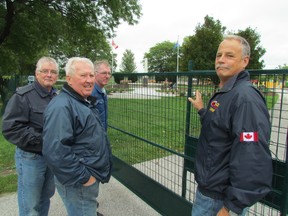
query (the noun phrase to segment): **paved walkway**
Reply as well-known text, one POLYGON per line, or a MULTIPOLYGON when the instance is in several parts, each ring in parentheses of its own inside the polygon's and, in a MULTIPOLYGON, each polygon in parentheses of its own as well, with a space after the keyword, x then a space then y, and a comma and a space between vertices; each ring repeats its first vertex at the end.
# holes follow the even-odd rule
MULTIPOLYGON (((158 213, 142 200, 118 181, 112 177, 109 183, 100 185, 100 192, 98 200, 100 204, 98 211, 106 216, 155 216, 161 215, 158 213)), ((17 193, 5 195, 0 197, 0 216, 18 216, 17 193)), ((57 193, 56 193, 52 199, 50 211, 49 216, 66 216, 67 214, 64 207, 62 201, 57 193)))
POLYGON ((269 114, 273 117, 272 122, 271 141, 272 145, 270 145, 270 150, 273 152, 272 157, 275 158, 275 154, 279 160, 285 160, 286 156, 287 135, 288 117, 288 90, 282 90, 284 91, 282 97, 283 95, 282 105, 281 102, 281 95, 282 89, 279 89, 275 91, 279 94, 279 98, 277 102, 274 107, 273 112, 269 114))

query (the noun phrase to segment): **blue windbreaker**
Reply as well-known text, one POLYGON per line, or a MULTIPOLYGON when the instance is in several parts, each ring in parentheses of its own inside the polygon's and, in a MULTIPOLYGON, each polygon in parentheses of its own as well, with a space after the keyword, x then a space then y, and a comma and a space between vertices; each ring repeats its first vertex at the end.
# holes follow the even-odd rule
POLYGON ((92 174, 98 181, 103 183, 108 182, 110 178, 112 165, 111 160, 111 151, 110 144, 105 131, 101 123, 98 112, 95 105, 96 100, 93 96, 87 99, 91 101, 86 101, 69 86, 66 84, 59 95, 52 100, 47 107, 44 113, 43 144, 43 154, 49 166, 59 181, 64 185, 77 185, 86 183, 92 174))
POLYGON ((263 96, 249 81, 249 72, 243 71, 228 81, 222 89, 213 95, 209 102, 207 109, 201 109, 199 112, 202 126, 196 155, 195 175, 199 191, 206 196, 216 199, 224 200, 224 205, 236 213, 241 213, 244 208, 252 205, 261 199, 271 190, 272 178, 272 160, 268 144, 270 136, 270 130, 269 114, 263 96))

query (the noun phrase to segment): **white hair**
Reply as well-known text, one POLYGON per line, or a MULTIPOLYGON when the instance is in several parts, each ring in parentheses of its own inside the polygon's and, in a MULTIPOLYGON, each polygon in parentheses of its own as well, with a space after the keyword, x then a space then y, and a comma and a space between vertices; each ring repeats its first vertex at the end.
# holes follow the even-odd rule
POLYGON ((74 57, 70 58, 66 64, 65 68, 66 76, 72 75, 74 74, 76 69, 75 68, 75 64, 79 62, 83 62, 89 65, 94 71, 94 66, 91 60, 87 58, 83 57, 74 57))

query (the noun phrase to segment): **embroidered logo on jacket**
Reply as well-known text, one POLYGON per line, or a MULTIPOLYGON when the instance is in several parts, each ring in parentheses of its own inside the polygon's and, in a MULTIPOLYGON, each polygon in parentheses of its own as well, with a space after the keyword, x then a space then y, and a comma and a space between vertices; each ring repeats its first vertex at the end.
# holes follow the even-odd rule
POLYGON ((214 112, 220 105, 221 104, 216 101, 212 101, 210 105, 209 111, 210 110, 212 112, 214 112))
POLYGON ((257 142, 258 140, 258 132, 242 132, 240 135, 240 141, 243 142, 243 141, 246 142, 257 142))

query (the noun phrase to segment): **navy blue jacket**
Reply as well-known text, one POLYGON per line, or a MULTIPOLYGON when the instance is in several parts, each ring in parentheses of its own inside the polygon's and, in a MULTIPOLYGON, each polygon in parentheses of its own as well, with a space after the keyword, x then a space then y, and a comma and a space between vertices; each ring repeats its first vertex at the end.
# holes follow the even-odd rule
POLYGON ((103 128, 95 105, 96 99, 91 96, 86 100, 82 97, 69 86, 65 83, 59 95, 52 100, 47 107, 44 113, 43 142, 43 155, 51 169, 59 181, 64 185, 82 185, 87 182, 92 175, 100 182, 104 183, 109 181, 111 174, 111 150, 109 141, 105 131, 103 128))
POLYGON ((224 205, 236 213, 241 213, 244 208, 252 205, 261 199, 271 190, 272 178, 272 161, 269 149, 268 143, 270 136, 270 127, 269 116, 263 96, 249 81, 249 74, 246 70, 242 72, 230 79, 221 90, 213 95, 209 102, 207 109, 202 109, 199 111, 202 126, 196 156, 196 171, 195 175, 199 191, 206 196, 216 199, 224 200, 224 205))
POLYGON ((17 146, 24 151, 40 154, 42 154, 42 141, 43 119, 43 113, 48 104, 56 94, 56 89, 53 88, 51 92, 48 92, 47 89, 41 86, 37 80, 30 85, 28 85, 18 88, 15 93, 10 99, 7 104, 5 112, 3 116, 3 123, 2 132, 4 136, 8 141, 17 146))
POLYGON ((107 132, 108 122, 107 124, 108 114, 108 101, 106 93, 104 93, 102 89, 95 83, 94 88, 91 95, 95 97, 96 97, 96 106, 99 112, 100 118, 104 128, 107 132))

